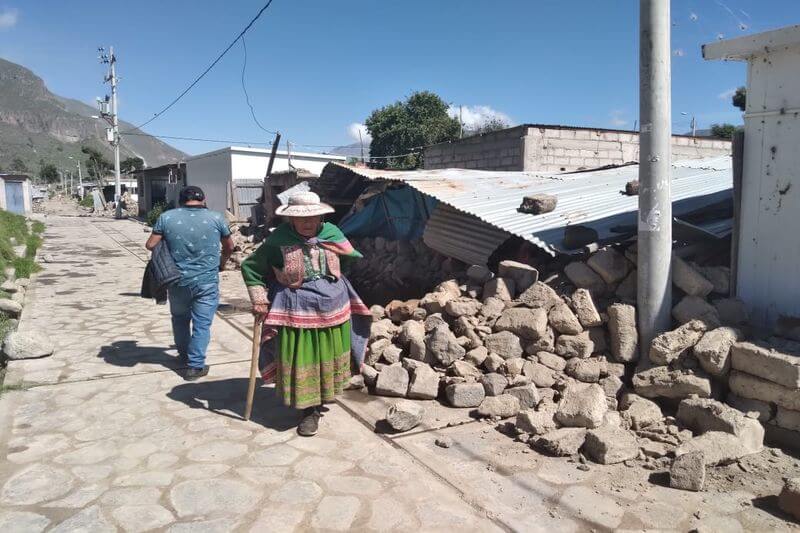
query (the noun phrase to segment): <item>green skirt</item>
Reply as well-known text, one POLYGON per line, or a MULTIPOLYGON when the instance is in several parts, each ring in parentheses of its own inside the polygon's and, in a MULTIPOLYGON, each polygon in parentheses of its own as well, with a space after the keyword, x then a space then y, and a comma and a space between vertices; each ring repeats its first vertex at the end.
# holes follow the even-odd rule
POLYGON ((351 375, 350 361, 351 357, 351 325, 348 321, 340 325, 327 328, 311 329, 280 327, 277 342, 279 353, 277 358, 278 364, 276 383, 277 392, 287 406, 301 409, 320 405, 325 402, 332 402, 336 395, 341 394, 351 375))

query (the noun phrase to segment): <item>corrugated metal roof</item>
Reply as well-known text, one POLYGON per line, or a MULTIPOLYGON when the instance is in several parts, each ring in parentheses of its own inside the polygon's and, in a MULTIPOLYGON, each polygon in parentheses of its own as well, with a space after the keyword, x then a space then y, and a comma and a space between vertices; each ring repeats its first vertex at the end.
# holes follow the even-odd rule
POLYGON ((236 190, 237 202, 241 206, 258 204, 258 198, 263 194, 263 181, 256 179, 243 179, 233 181, 236 190))
MULTIPOLYGON (((613 238, 618 227, 636 225, 637 197, 621 194, 627 182, 638 178, 638 164, 611 169, 565 174, 487 171, 452 169, 397 171, 352 167, 330 162, 323 173, 327 173, 329 167, 340 167, 371 180, 386 180, 403 182, 419 191, 497 228, 530 241, 553 255, 558 252, 571 253, 563 246, 564 228, 569 225, 585 225, 597 231, 600 242, 613 238), (551 194, 559 198, 555 211, 538 216, 517 212, 524 196, 538 193, 551 194)), ((682 161, 673 164, 672 179, 673 215, 678 216, 730 198, 732 183, 732 163, 729 155, 704 160, 682 161)), ((447 231, 454 231, 450 224, 447 231)))

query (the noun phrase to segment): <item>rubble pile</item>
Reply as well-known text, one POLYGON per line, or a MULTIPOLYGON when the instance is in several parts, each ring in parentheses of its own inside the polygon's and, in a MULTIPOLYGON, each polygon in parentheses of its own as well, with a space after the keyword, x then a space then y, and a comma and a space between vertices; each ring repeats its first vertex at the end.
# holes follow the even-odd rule
POLYGON ((242 262, 251 254, 253 253, 260 243, 256 239, 254 233, 248 231, 248 227, 234 224, 230 227, 231 231, 231 235, 234 245, 234 249, 230 260, 238 269, 242 262))
POLYGON ((545 284, 534 267, 513 261, 500 261, 497 274, 482 266, 471 266, 462 276, 445 280, 421 298, 372 307, 374 320, 362 377, 371 394, 438 401, 455 408, 473 408, 474 416, 496 421, 513 418, 513 434, 539 451, 558 456, 581 455, 600 464, 638 461, 648 468, 669 468, 674 458, 689 454, 675 466, 676 487, 700 490, 706 467, 730 462, 761 450, 765 431, 743 399, 754 397, 754 380, 766 383, 758 391, 771 403, 781 398, 784 413, 793 408, 800 431, 800 392, 789 393, 789 385, 800 386, 800 376, 762 364, 760 369, 739 367, 734 354, 742 348, 747 317, 740 302, 724 296, 729 290, 729 273, 726 267, 701 267, 676 257, 673 275, 677 298, 673 313, 677 328, 655 338, 645 359, 640 361, 636 320, 635 245, 623 251, 609 247, 596 252, 585 261, 573 261, 545 284), (743 382, 735 388, 740 399, 728 397, 736 407, 748 407, 744 412, 722 402, 729 377, 743 382))

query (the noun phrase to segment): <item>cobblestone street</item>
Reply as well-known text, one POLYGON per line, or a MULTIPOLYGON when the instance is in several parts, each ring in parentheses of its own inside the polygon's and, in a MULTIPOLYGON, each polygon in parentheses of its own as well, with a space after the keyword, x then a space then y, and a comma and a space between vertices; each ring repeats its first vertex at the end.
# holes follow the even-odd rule
POLYGON ((495 425, 474 421, 464 409, 447 409, 429 401, 423 425, 404 435, 384 435, 374 430, 391 400, 350 392, 325 413, 318 436, 304 439, 295 434, 298 413, 280 406, 270 386, 257 389, 253 420, 242 421, 249 366, 251 315, 238 271, 222 275, 222 303, 213 327, 209 356, 210 374, 198 382, 186 383, 177 373, 177 353, 173 350, 168 308, 138 297, 146 257, 143 226, 133 221, 50 216, 42 255, 52 255, 28 291, 21 329, 46 331, 58 345, 51 358, 11 362, 5 383, 9 387, 0 400, 0 509, 0 531, 305 531, 309 530, 442 531, 594 531, 619 530, 788 531, 796 527, 757 503, 760 497, 734 464, 731 476, 742 483, 734 489, 716 487, 697 493, 669 489, 648 471, 623 465, 579 465, 565 458, 544 457, 495 430, 495 425), (446 436, 454 442, 447 450, 434 445, 435 438, 446 436))

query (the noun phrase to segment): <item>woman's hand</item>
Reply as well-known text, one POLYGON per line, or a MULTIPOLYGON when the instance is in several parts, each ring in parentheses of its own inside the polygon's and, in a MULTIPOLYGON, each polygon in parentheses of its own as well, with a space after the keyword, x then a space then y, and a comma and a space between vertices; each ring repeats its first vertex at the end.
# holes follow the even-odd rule
POLYGON ((258 317, 263 317, 267 315, 269 311, 268 305, 264 304, 253 304, 252 309, 252 314, 258 317))

